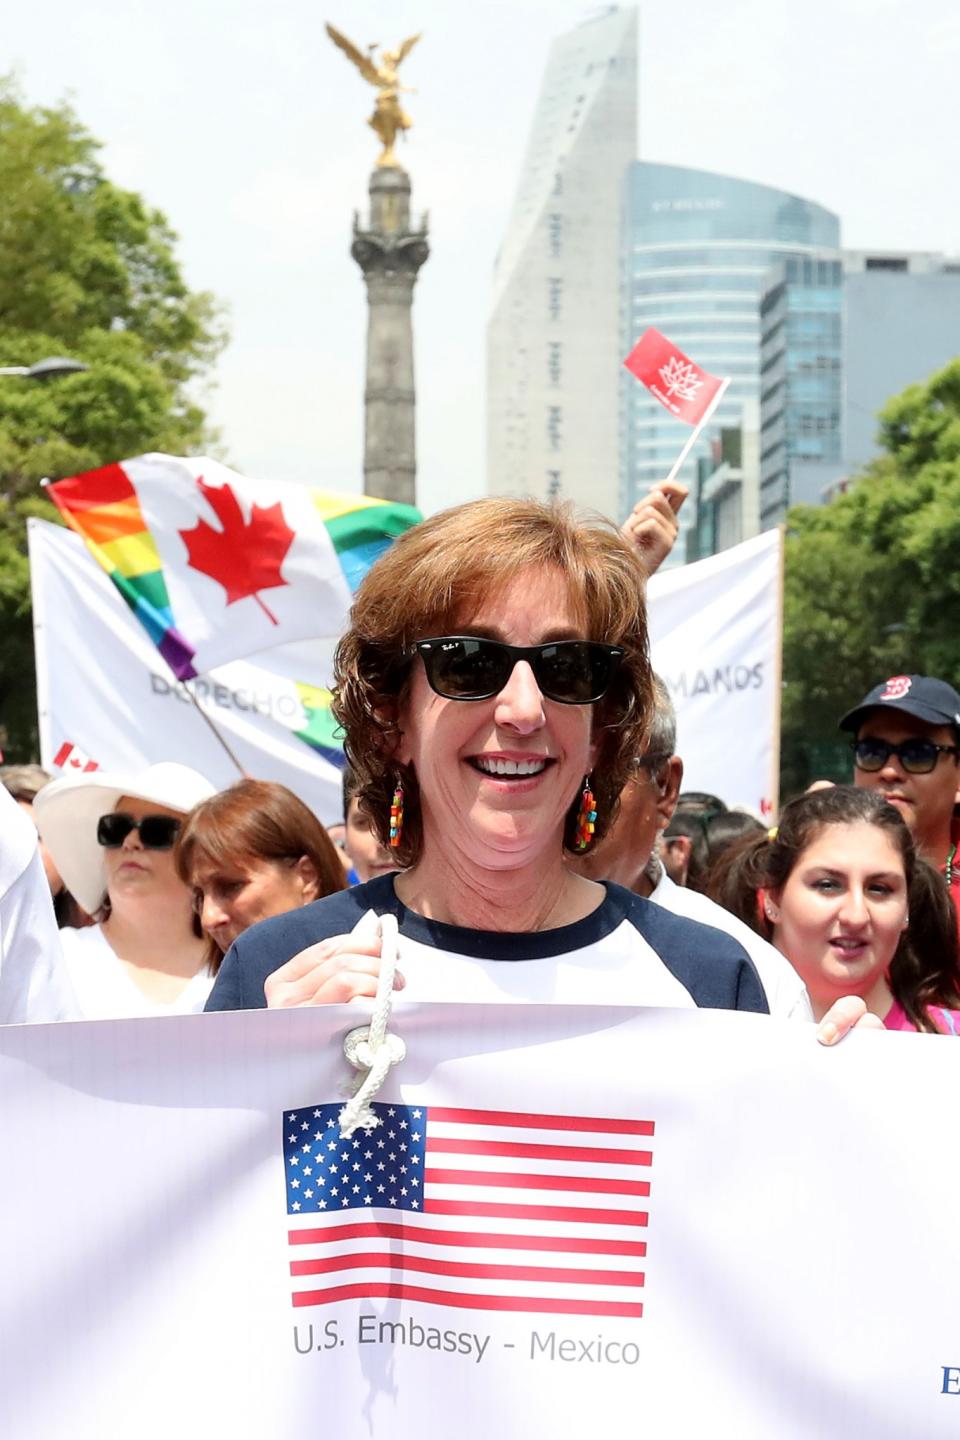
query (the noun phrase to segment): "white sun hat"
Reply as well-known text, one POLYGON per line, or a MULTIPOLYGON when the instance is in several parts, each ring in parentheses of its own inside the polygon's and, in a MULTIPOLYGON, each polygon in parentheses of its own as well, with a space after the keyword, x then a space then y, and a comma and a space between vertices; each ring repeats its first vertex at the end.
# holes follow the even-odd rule
POLYGON ((97 771, 59 777, 39 791, 33 803, 33 814, 42 839, 71 894, 89 914, 100 908, 106 892, 106 874, 102 849, 97 840, 97 823, 101 816, 114 810, 120 798, 126 796, 186 814, 196 805, 216 793, 216 788, 199 772, 175 762, 160 762, 139 771, 97 771))

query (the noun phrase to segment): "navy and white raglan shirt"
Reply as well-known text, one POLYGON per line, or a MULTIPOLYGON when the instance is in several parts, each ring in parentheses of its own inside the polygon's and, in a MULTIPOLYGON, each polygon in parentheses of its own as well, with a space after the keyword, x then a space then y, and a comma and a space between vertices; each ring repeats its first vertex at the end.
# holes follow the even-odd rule
POLYGON ((323 940, 351 932, 368 911, 396 916, 399 933, 398 965, 405 979, 404 1000, 498 1003, 548 1003, 711 1008, 770 1013, 767 1000, 751 960, 739 942, 719 930, 676 915, 610 882, 605 883, 606 896, 596 911, 568 926, 527 933, 480 931, 429 920, 406 908, 395 895, 392 873, 254 925, 238 937, 226 955, 206 1007, 207 1011, 264 1008, 264 983, 268 976, 304 949, 323 940))
POLYGON ((674 913, 726 932, 741 944, 751 959, 765 992, 771 1015, 812 1023, 814 1017, 809 995, 803 982, 786 957, 738 918, 702 893, 675 884, 661 867, 660 875, 649 897, 650 901, 674 913))

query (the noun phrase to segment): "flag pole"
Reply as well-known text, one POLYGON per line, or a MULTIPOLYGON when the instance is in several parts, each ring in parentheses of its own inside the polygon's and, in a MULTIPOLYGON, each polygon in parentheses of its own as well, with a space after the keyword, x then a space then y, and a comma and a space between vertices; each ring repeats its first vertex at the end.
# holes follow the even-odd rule
POLYGON ((687 440, 665 483, 673 481, 681 468, 699 435, 714 413, 731 381, 731 377, 726 377, 721 382, 715 394, 687 440))
MULTIPOLYGON (((50 721, 49 687, 48 683, 49 669, 47 654, 47 618, 46 609, 39 585, 37 571, 30 562, 29 571, 34 651, 35 662, 38 729, 42 765, 49 770, 54 754, 50 721)), ((37 533, 34 527, 39 523, 33 518, 27 518, 28 557, 31 557, 33 536, 37 533)))
POLYGON ((775 689, 774 694, 774 707, 771 788, 772 818, 776 824, 779 811, 782 732, 783 657, 785 574, 785 550, 786 526, 782 524, 777 527, 779 534, 779 548, 777 586, 776 637, 776 650, 773 677, 775 689))
POLYGON ((177 682, 182 688, 198 713, 207 725, 243 779, 251 778, 235 754, 217 726, 200 704, 198 699, 188 686, 185 680, 178 678, 177 682))

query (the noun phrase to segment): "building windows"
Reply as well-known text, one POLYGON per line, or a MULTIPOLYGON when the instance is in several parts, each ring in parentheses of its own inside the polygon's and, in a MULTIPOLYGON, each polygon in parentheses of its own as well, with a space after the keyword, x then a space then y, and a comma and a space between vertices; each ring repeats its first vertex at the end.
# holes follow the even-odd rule
POLYGON ((546 472, 547 478, 547 499, 554 499, 559 498, 561 491, 561 472, 558 470, 549 470, 546 472))
POLYGON ((547 215, 548 243, 550 258, 558 258, 562 252, 563 224, 563 215, 554 211, 547 215))
POLYGON ((559 386, 561 382, 562 364, 562 346, 561 342, 550 341, 547 346, 547 362, 548 378, 551 385, 555 387, 559 386))
POLYGON ((562 420, 562 406, 553 405, 547 407, 547 437, 550 449, 554 451, 560 451, 562 442, 561 432, 562 420))
POLYGON ((548 316, 551 321, 557 321, 561 318, 563 285, 563 281, 561 277, 547 277, 547 300, 548 316))

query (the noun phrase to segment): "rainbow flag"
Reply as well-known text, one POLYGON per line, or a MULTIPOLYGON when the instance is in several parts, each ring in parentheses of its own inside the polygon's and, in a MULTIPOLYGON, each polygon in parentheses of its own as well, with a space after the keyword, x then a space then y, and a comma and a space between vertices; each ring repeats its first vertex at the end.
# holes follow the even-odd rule
POLYGON ((139 620, 176 675, 182 679, 196 673, 191 667, 195 651, 176 629, 158 550, 144 519, 134 487, 119 463, 51 484, 46 490, 67 522, 80 535, 139 620))
POLYGON ((387 502, 371 497, 311 491, 315 506, 329 534, 351 592, 355 591, 377 558, 388 548, 392 541, 422 518, 416 509, 396 502, 387 502))
POLYGON ((150 454, 49 484, 48 494, 112 580, 178 679, 187 679, 222 664, 294 641, 335 638, 346 628, 353 593, 383 550, 421 518, 416 508, 360 495, 335 494, 285 482, 266 482, 239 475, 214 460, 150 454))
POLYGON ((329 689, 299 682, 295 682, 307 722, 305 726, 294 731, 295 735, 324 759, 340 768, 345 764, 341 732, 331 710, 332 694, 329 689))

